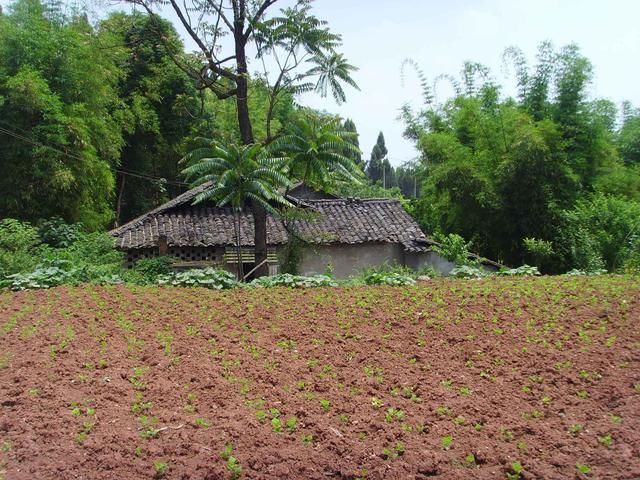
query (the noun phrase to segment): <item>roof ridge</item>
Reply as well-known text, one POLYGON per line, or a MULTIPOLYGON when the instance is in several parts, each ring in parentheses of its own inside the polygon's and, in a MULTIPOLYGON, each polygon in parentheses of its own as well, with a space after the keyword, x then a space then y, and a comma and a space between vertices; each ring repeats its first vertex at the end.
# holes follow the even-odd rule
POLYGON ((308 203, 352 203, 365 202, 370 203, 374 202, 385 203, 400 203, 400 200, 395 198, 353 198, 320 199, 305 199, 304 201, 308 203))

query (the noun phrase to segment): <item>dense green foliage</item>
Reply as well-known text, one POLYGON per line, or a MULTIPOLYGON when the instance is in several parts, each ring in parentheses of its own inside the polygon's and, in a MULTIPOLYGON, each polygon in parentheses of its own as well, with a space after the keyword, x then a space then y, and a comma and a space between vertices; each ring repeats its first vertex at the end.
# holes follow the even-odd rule
POLYGON ((540 46, 537 65, 530 69, 519 50, 512 48, 504 56, 515 67, 518 93, 516 98, 505 97, 486 68, 477 64, 465 63, 460 81, 452 79, 455 96, 441 104, 436 102, 428 82, 418 69, 424 90, 425 106, 420 112, 405 105, 403 113, 407 137, 414 140, 422 155, 421 190, 414 212, 426 231, 456 233, 471 241, 474 249, 485 256, 511 264, 534 262, 546 272, 560 272, 575 268, 594 270, 603 267, 613 270, 619 269, 638 255, 637 241, 640 176, 635 157, 638 138, 638 113, 628 108, 623 126, 617 127, 615 106, 609 101, 588 99, 587 91, 592 77, 592 66, 574 45, 556 50, 546 42, 540 46))
POLYGON ((112 167, 117 163, 123 142, 116 86, 121 74, 110 52, 104 51, 88 23, 79 16, 69 21, 47 18, 44 6, 36 0, 22 0, 12 6, 9 15, 0 17, 0 157, 3 173, 0 183, 0 216, 11 216, 32 220, 59 215, 68 220, 79 221, 91 228, 104 227, 113 217, 111 202, 114 185, 112 167))

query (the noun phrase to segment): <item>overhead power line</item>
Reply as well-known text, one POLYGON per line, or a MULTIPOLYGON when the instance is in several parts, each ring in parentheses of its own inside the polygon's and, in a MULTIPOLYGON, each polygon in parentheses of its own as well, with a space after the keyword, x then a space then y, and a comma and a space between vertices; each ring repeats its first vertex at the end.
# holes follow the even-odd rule
MULTIPOLYGON (((45 144, 40 141, 0 126, 0 132, 12 137, 39 147, 48 149, 56 152, 66 157, 80 161, 86 161, 83 158, 47 144, 45 144)), ((139 172, 130 171, 119 168, 113 168, 115 172, 133 177, 157 182, 162 181, 170 185, 181 186, 189 186, 188 183, 175 180, 170 180, 160 177, 156 177, 139 172)))

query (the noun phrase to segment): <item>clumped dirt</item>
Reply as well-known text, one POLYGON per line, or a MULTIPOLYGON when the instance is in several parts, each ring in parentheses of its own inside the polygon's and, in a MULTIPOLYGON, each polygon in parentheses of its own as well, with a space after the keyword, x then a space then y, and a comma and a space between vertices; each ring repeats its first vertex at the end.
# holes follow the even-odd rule
POLYGON ((366 287, 296 290, 278 289, 217 292, 195 289, 103 287, 92 286, 0 294, 0 479, 31 479, 211 479, 234 478, 232 469, 242 468, 241 479, 381 479, 386 478, 501 479, 640 478, 640 280, 626 277, 557 278, 462 281, 437 280, 406 288, 366 287))

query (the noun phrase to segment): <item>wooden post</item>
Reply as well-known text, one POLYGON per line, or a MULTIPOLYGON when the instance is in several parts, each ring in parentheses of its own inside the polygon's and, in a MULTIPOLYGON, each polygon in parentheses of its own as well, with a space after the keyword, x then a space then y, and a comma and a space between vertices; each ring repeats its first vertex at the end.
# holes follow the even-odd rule
POLYGON ((159 256, 164 256, 168 255, 168 243, 166 235, 160 235, 158 239, 159 256))

